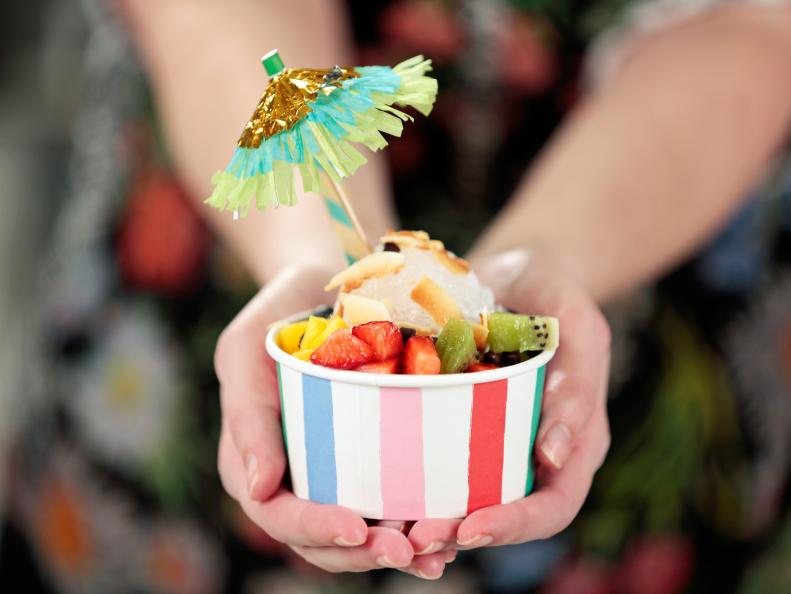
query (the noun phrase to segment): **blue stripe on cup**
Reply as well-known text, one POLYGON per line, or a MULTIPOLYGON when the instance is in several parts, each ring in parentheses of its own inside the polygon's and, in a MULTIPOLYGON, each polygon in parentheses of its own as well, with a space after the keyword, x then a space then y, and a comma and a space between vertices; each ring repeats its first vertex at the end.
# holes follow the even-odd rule
POLYGON ((327 380, 304 374, 302 380, 304 420, 309 496, 313 502, 337 504, 337 485, 331 383, 327 380))

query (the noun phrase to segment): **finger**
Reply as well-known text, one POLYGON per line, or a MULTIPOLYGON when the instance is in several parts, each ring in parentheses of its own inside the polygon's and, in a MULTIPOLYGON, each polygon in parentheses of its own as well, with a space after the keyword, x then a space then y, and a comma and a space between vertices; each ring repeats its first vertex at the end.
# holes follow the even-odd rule
MULTIPOLYGON (((246 489, 251 499, 261 501, 273 494, 281 483, 286 466, 286 456, 283 446, 279 407, 275 408, 269 403, 262 401, 256 402, 252 396, 243 396, 241 388, 228 388, 221 386, 224 424, 243 465, 246 479, 246 489)), ((277 389, 273 386, 271 390, 277 389)))
POLYGON ((368 539, 362 546, 350 548, 293 546, 294 551, 309 562, 329 572, 359 572, 385 568, 404 568, 410 565, 413 558, 413 552, 410 544, 403 534, 392 528, 370 527, 368 539))
POLYGON ((452 555, 450 551, 446 551, 420 556, 415 556, 410 565, 400 570, 425 580, 436 580, 443 576, 448 559, 452 560, 455 559, 455 550, 452 555))
POLYGON ((557 469, 562 468, 570 454, 575 436, 584 428, 595 408, 604 398, 597 393, 598 387, 592 382, 596 379, 590 377, 590 373, 601 374, 599 370, 580 373, 563 366, 562 362, 550 364, 550 371, 547 375, 540 425, 537 437, 537 452, 541 461, 557 469))
POLYGON ((248 496, 241 499, 240 504, 247 515, 274 539, 289 545, 306 546, 342 546, 349 547, 358 546, 366 542, 370 529, 359 515, 345 507, 329 504, 321 504, 301 499, 286 489, 281 488, 265 502, 252 501, 248 496))
POLYGON ((218 449, 218 470, 222 485, 226 492, 234 499, 238 502, 248 491, 245 470, 238 452, 227 429, 224 422, 221 431, 218 449))
POLYGON ((385 520, 378 520, 375 525, 380 527, 389 528, 396 530, 404 534, 408 534, 409 528, 410 523, 405 521, 385 520))
POLYGON ((514 503, 483 508, 468 516, 460 525, 457 534, 457 540, 460 545, 470 547, 510 544, 548 538, 566 528, 579 511, 589 491, 593 476, 601 464, 607 444, 607 424, 605 415, 596 414, 587 428, 580 434, 566 465, 560 470, 547 469, 546 480, 535 493, 514 503))
POLYGON ((237 500, 250 519, 276 540, 288 544, 307 546, 358 546, 366 541, 369 529, 362 518, 350 510, 340 506, 318 504, 300 499, 286 489, 280 488, 270 499, 263 503, 251 499, 246 488, 247 481, 243 465, 229 437, 221 436, 220 454, 221 477, 226 491, 237 500))
POLYGON ((429 555, 443 550, 449 546, 456 548, 456 536, 458 528, 462 521, 461 519, 426 519, 417 521, 409 532, 408 536, 409 540, 413 547, 416 555, 429 555))

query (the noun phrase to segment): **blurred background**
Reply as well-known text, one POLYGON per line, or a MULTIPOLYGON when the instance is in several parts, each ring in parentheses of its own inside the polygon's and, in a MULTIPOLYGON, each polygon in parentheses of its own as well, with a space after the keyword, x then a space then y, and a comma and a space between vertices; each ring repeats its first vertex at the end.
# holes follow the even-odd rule
MULTIPOLYGON (((791 525, 786 494, 791 420, 791 166, 782 160, 738 216, 700 253, 653 286, 605 307, 614 332, 610 406, 614 445, 580 517, 567 532, 548 541, 461 554, 440 582, 428 583, 394 572, 334 576, 307 566, 251 524, 221 490, 215 461, 220 412, 211 360, 216 336, 257 289, 238 261, 210 233, 173 172, 146 79, 129 36, 109 1, 30 0, 0 6, 0 527, 0 592, 57 593, 159 592, 168 594, 369 592, 599 594, 770 594, 791 592, 791 525)), ((360 63, 392 64, 419 51, 434 60, 441 91, 435 113, 414 123, 386 152, 404 228, 424 228, 462 254, 507 198, 545 141, 583 94, 587 52, 608 32, 638 23, 628 0, 590 2, 527 0, 395 0, 348 2, 360 63)))

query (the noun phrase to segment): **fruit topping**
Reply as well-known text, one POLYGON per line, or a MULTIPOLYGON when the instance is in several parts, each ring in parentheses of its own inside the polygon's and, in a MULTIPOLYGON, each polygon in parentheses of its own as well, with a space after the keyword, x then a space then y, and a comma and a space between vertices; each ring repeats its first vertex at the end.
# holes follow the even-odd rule
POLYGON ((372 373, 387 374, 395 374, 399 373, 400 359, 398 356, 380 361, 373 361, 362 365, 356 368, 356 371, 372 373))
POLYGON ((495 353, 491 351, 486 351, 481 358, 481 363, 491 364, 497 366, 502 366, 501 356, 499 353, 495 353))
POLYGON ((486 325, 478 324, 471 324, 473 331, 474 338, 476 346, 479 350, 483 350, 486 348, 488 335, 488 329, 486 325))
POLYGON ((300 342, 300 348, 305 349, 309 348, 309 345, 316 341, 316 340, 326 328, 328 323, 328 319, 322 317, 310 316, 303 336, 300 342))
MULTIPOLYGON (((308 338, 308 332, 310 329, 310 322, 309 324, 302 341, 300 345, 302 349, 307 349, 312 350, 318 347, 333 333, 337 330, 346 328, 347 326, 343 319, 339 316, 335 316, 326 321, 326 323, 318 334, 316 335, 311 334, 310 338, 308 338)), ((324 319, 322 318, 310 318, 309 321, 313 319, 324 319)))
POLYGON ((330 318, 334 311, 333 307, 328 305, 323 305, 316 308, 311 314, 313 316, 326 318, 330 318))
POLYGON ((473 329, 470 323, 463 320, 450 320, 443 328, 438 337, 436 344, 436 348, 441 360, 441 373, 459 373, 463 371, 474 361, 478 351, 475 343, 473 329))
POLYGON ((501 366, 508 366, 517 364, 521 362, 522 360, 520 353, 514 351, 501 353, 501 366))
POLYGON ((496 365, 487 363, 472 363, 467 367, 466 372, 474 372, 485 371, 500 368, 496 365))
POLYGON ((407 374, 440 374, 441 362, 433 341, 431 338, 424 336, 414 336, 408 340, 405 346, 402 362, 403 372, 407 374))
POLYGON ((396 357, 402 352, 404 347, 401 333, 398 326, 389 321, 373 321, 363 324, 354 326, 352 330, 353 335, 362 340, 372 348, 375 356, 376 360, 381 361, 396 357))
POLYGON ((513 351, 517 352, 551 350, 557 348, 559 339, 558 319, 552 317, 516 314, 507 312, 494 312, 489 316, 488 323, 489 334, 487 339, 490 350, 498 353, 513 351))
POLYGON ((276 341, 279 347, 287 353, 292 354, 299 350, 301 340, 308 325, 308 319, 290 324, 284 327, 278 332, 276 341))
POLYGON ((385 242, 383 246, 383 251, 392 252, 400 252, 400 248, 399 248, 398 244, 397 244, 393 242, 385 242))
POLYGON ((408 327, 402 326, 400 330, 402 336, 402 340, 405 344, 411 337, 416 336, 417 332, 415 328, 408 327))
POLYGON ((301 349, 291 354, 295 357, 301 360, 306 361, 310 361, 313 350, 309 349, 301 349))
POLYGON ((351 331, 344 329, 340 329, 332 333, 310 356, 310 361, 315 364, 338 369, 353 369, 374 359, 374 353, 370 346, 360 339, 353 335, 351 331))

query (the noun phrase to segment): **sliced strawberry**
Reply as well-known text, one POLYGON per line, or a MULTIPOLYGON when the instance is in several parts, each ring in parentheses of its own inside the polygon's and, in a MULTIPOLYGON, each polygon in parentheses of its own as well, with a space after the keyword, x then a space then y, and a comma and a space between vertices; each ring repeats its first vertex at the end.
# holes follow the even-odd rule
POLYGON ((389 321, 374 321, 357 325, 353 327, 352 332, 355 336, 367 343, 373 350, 377 360, 382 361, 399 355, 403 349, 403 340, 399 327, 389 321))
POLYGON ((404 351, 403 360, 403 372, 407 374, 439 374, 441 365, 440 359, 433 341, 430 337, 422 336, 414 336, 407 341, 404 351))
POLYGON ((394 357, 380 361, 374 361, 361 365, 354 370, 358 371, 371 373, 390 374, 397 374, 399 369, 400 361, 400 357, 394 357))
POLYGON ((496 365, 487 363, 471 363, 464 372, 476 372, 489 370, 496 369, 500 368, 496 365))
POLYGON ((374 353, 370 346, 355 336, 349 330, 341 329, 331 334, 310 356, 310 361, 315 364, 340 369, 353 369, 374 359, 374 353))

